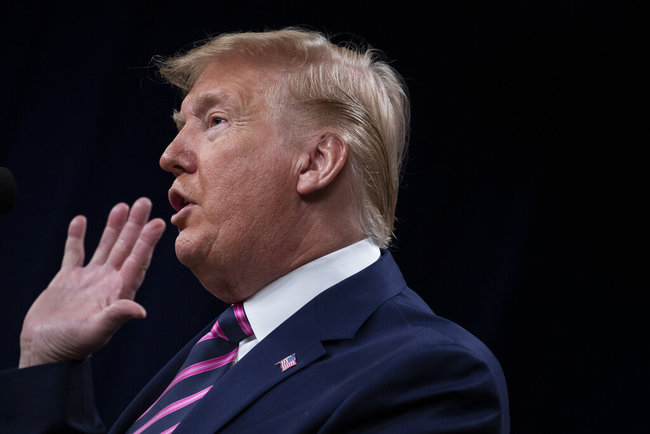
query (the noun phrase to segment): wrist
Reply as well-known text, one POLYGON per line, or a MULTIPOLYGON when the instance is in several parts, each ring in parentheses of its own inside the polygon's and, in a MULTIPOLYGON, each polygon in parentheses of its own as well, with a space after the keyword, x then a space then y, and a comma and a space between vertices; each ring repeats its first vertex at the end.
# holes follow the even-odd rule
POLYGON ((42 352, 34 348, 33 341, 25 336, 21 335, 20 340, 20 355, 18 367, 22 369, 23 368, 39 365, 56 361, 55 359, 45 356, 42 352))

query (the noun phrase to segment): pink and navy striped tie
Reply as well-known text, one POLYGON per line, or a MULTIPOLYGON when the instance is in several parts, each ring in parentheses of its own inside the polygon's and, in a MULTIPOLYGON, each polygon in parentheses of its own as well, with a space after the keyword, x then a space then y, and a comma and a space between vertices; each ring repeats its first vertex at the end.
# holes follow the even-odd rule
POLYGON ((201 399, 213 386, 217 380, 231 365, 236 358, 239 342, 253 335, 252 329, 246 317, 241 303, 230 307, 221 314, 210 331, 195 344, 178 373, 158 399, 154 402, 132 426, 127 432, 131 434, 150 433, 160 433, 167 434, 171 433, 191 410, 194 403, 201 399))

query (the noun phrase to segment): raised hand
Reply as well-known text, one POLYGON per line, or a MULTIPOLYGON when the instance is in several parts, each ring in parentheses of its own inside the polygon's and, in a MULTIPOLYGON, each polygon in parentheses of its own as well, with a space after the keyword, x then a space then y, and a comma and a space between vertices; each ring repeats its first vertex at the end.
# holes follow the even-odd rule
POLYGON ((19 368, 56 361, 82 359, 103 346, 118 329, 129 319, 146 317, 146 310, 133 299, 143 280, 150 263, 154 248, 164 231, 165 224, 162 219, 148 220, 152 205, 148 198, 139 198, 130 209, 124 202, 116 205, 109 214, 106 226, 96 251, 88 264, 84 266, 84 240, 86 228, 86 218, 78 215, 70 222, 61 269, 32 305, 25 318, 20 338, 21 352, 19 368))

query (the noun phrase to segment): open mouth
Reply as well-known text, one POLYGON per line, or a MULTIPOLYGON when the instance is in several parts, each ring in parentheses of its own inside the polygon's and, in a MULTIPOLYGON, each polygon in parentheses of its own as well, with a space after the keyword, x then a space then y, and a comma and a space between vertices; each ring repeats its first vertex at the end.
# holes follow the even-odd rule
POLYGON ((193 203, 177 191, 174 189, 169 190, 169 201, 174 210, 178 212, 188 205, 193 203))

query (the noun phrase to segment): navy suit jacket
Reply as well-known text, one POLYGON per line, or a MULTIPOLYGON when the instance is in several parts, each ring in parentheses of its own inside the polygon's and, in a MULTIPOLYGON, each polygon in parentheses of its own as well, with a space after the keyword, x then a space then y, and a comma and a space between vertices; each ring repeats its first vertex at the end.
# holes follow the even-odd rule
MULTIPOLYGON (((176 429, 174 433, 310 433, 314 432, 461 433, 509 433, 507 388, 500 365, 484 344, 459 326, 434 314, 420 297, 408 288, 390 253, 384 252, 376 263, 325 291, 298 311, 263 340, 225 374, 176 429), (293 353, 298 363, 282 372, 278 362, 293 353)), ((101 432, 103 428, 90 401, 89 368, 87 363, 60 363, 1 374, 0 379, 11 388, 33 382, 45 368, 50 370, 49 376, 67 377, 55 381, 59 390, 50 395, 64 401, 51 410, 40 408, 41 412, 63 412, 67 414, 51 417, 61 426, 73 427, 85 432, 101 432)), ((167 363, 136 397, 109 431, 121 434, 159 396, 174 376, 195 341, 207 331, 209 325, 167 363)), ((6 427, 25 427, 16 408, 5 409, 0 416, 12 420, 6 427)), ((0 390, 0 404, 15 407, 23 398, 4 399, 0 390)), ((27 432, 39 432, 37 427, 27 432)))

